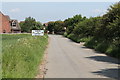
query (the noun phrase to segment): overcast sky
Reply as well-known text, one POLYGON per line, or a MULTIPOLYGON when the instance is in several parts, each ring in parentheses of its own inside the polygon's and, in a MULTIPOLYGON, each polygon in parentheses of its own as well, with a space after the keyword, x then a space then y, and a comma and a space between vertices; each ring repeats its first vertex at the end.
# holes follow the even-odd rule
POLYGON ((105 14, 107 9, 108 9, 110 5, 111 5, 116 2, 3 2, 2 5, 2 10, 1 10, 3 14, 8 15, 9 15, 11 19, 16 19, 20 21, 22 21, 26 18, 24 17, 29 17, 29 16, 33 17, 38 21, 42 22, 43 23, 50 21, 60 20, 64 20, 65 19, 73 16, 77 14, 81 14, 83 16, 90 17, 99 16, 105 14))

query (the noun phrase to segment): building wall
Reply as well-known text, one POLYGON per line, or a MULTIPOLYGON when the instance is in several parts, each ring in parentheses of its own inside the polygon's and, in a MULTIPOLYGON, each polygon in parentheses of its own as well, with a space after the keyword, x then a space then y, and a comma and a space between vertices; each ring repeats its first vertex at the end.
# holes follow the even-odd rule
POLYGON ((0 33, 4 33, 5 30, 5 33, 10 33, 11 31, 10 22, 8 18, 6 17, 8 16, 6 16, 1 13, 0 14, 0 33))
POLYGON ((0 33, 2 33, 2 15, 0 11, 0 33))

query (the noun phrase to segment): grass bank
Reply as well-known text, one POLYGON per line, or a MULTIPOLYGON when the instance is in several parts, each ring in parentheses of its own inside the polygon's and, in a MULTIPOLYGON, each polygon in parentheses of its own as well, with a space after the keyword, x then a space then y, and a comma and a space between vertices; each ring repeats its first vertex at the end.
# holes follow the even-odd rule
POLYGON ((46 46, 48 42, 48 36, 31 36, 31 34, 2 34, 2 71, 3 69, 2 76, 4 78, 34 78, 36 75, 38 70, 37 70, 40 63, 43 57, 44 52, 46 48, 46 46))

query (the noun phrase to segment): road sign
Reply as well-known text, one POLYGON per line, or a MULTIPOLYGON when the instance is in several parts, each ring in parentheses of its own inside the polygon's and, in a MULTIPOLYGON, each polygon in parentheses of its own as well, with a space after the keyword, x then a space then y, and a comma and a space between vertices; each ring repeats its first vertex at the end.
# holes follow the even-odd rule
POLYGON ((32 36, 43 36, 44 34, 44 30, 32 30, 32 36))

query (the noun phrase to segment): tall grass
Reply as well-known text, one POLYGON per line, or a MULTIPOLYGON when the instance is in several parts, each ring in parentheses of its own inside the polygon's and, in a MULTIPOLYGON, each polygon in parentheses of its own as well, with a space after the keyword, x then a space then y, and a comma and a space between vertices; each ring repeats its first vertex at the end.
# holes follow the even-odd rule
POLYGON ((44 52, 47 44, 47 38, 49 37, 45 36, 33 36, 32 38, 31 34, 14 34, 10 35, 4 34, 2 38, 3 43, 2 46, 2 57, 3 55, 2 62, 2 70, 3 68, 2 77, 5 78, 34 78, 37 73, 38 70, 37 70, 40 63, 43 57, 44 52))

